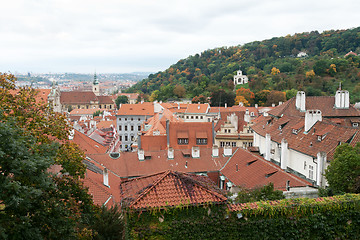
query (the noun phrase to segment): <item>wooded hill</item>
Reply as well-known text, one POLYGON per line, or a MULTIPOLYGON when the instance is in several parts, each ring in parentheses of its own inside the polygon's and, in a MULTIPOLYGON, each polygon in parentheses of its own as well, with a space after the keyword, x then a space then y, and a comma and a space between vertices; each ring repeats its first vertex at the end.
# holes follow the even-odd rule
MULTIPOLYGON (((128 92, 140 92, 151 101, 156 100, 165 100, 177 98, 195 98, 193 102, 206 101, 214 94, 222 93, 225 100, 225 94, 230 94, 228 99, 235 98, 233 77, 240 68, 249 78, 249 84, 241 87, 249 88, 254 93, 252 99, 246 99, 251 104, 269 105, 272 101, 267 101, 266 97, 270 92, 279 91, 286 93, 287 98, 293 97, 297 90, 303 90, 308 95, 334 95, 341 81, 342 88, 349 91, 352 103, 360 100, 360 57, 353 54, 345 55, 351 51, 355 53, 360 53, 360 27, 354 29, 325 31, 321 33, 315 31, 273 38, 268 40, 251 42, 241 46, 224 47, 211 49, 179 61, 164 71, 152 74, 128 90, 128 92), (300 52, 306 53, 307 57, 297 57, 300 52)), ((211 100, 212 105, 219 104, 211 100)), ((280 99, 273 99, 274 103, 280 99)), ((223 105, 224 100, 219 103, 223 105)))

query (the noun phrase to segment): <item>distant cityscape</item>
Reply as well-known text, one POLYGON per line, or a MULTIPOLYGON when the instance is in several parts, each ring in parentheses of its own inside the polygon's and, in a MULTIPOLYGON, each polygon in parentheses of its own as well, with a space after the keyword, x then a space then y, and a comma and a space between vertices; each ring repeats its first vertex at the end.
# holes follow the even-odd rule
POLYGON ((99 81, 104 94, 111 94, 121 89, 125 89, 148 77, 150 72, 119 73, 92 73, 87 74, 71 73, 30 73, 30 72, 26 74, 22 73, 14 73, 18 80, 16 83, 17 87, 24 86, 32 86, 33 88, 44 89, 49 89, 53 84, 57 84, 61 91, 86 90, 91 88, 91 84, 94 79, 94 74, 96 74, 96 76, 99 81))

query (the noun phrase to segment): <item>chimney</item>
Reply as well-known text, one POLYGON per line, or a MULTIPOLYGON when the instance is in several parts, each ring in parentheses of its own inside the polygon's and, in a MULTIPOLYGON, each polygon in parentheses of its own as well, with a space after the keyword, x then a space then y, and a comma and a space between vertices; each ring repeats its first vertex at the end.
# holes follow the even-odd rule
POLYGON ((302 112, 305 112, 306 110, 306 105, 305 107, 306 99, 305 92, 301 91, 298 91, 296 97, 296 101, 295 106, 296 104, 296 109, 302 112))
POLYGON ((145 157, 144 154, 144 150, 139 148, 138 151, 138 157, 139 161, 144 161, 145 157))
POLYGON ((270 157, 271 143, 271 137, 269 133, 267 133, 265 137, 265 156, 264 156, 266 160, 270 161, 270 157))
POLYGON ((166 120, 166 129, 167 141, 167 145, 169 148, 169 138, 170 140, 169 131, 169 120, 166 120))
POLYGON ((227 108, 227 103, 225 103, 225 108, 227 108))
POLYGON ((275 107, 275 103, 272 103, 272 107, 275 107))
POLYGON ((174 159, 174 149, 170 147, 169 149, 168 147, 168 159, 174 159))
POLYGON ((349 92, 345 90, 338 90, 335 95, 335 108, 346 109, 350 108, 349 107, 349 92))
POLYGON ((232 147, 227 145, 224 147, 224 156, 226 156, 227 157, 232 156, 232 147))
POLYGON ((213 145, 212 152, 212 157, 219 157, 219 147, 217 145, 213 145))
POLYGON ((255 104, 255 108, 258 108, 258 104, 255 104))
POLYGON ((320 110, 307 110, 305 114, 305 126, 304 128, 305 132, 309 131, 314 124, 318 121, 322 121, 322 115, 320 110))
POLYGON ((326 160, 327 157, 325 152, 321 152, 317 153, 317 173, 316 184, 321 187, 322 186, 324 185, 322 179, 323 179, 323 175, 324 167, 326 160))
POLYGON ((284 103, 281 101, 279 101, 279 105, 282 105, 284 103))
POLYGON ((107 168, 104 168, 103 171, 103 183, 105 186, 110 187, 109 184, 108 172, 107 168))
POLYGON ((244 121, 248 123, 250 122, 250 116, 249 111, 247 108, 244 116, 244 121))
POLYGON ((139 131, 138 136, 138 149, 141 149, 141 134, 139 131))
POLYGON ((285 170, 287 169, 288 153, 288 142, 284 139, 282 139, 281 144, 281 154, 280 159, 281 157, 281 168, 285 170))
POLYGON ((200 151, 199 147, 195 146, 193 147, 192 148, 192 158, 200 158, 200 151))
POLYGON ((215 144, 215 138, 216 132, 215 134, 215 129, 214 118, 212 121, 212 143, 215 144))
POLYGON ((180 103, 178 103, 178 109, 180 109, 180 103))

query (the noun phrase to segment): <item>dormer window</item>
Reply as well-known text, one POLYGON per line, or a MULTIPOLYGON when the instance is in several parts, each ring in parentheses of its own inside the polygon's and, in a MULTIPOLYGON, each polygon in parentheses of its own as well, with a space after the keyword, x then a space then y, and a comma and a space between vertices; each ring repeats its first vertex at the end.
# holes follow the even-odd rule
POLYGON ((196 140, 196 144, 199 145, 206 145, 207 143, 207 138, 197 138, 196 140))
POLYGON ((297 129, 293 129, 292 132, 293 134, 297 134, 298 133, 297 129))
POLYGON ((322 136, 318 136, 317 140, 320 142, 322 140, 322 136))
POLYGON ((178 144, 181 145, 187 145, 188 143, 188 138, 178 138, 178 144))
POLYGON ((355 123, 355 122, 351 125, 354 127, 358 127, 359 125, 359 123, 355 123))
POLYGON ((251 111, 250 116, 254 117, 255 115, 253 111, 252 113, 251 111))

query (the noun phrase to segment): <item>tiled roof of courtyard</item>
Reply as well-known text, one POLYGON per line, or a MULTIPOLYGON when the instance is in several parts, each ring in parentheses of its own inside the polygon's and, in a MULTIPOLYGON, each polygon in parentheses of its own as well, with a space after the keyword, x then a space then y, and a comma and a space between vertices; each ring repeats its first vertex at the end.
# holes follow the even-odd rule
POLYGON ((204 177, 194 175, 186 173, 176 172, 169 170, 155 174, 129 180, 125 181, 120 184, 122 203, 127 205, 131 208, 139 209, 170 206, 176 206, 181 204, 186 205, 195 205, 209 203, 223 203, 227 201, 227 199, 215 186, 211 185, 210 181, 204 177))

